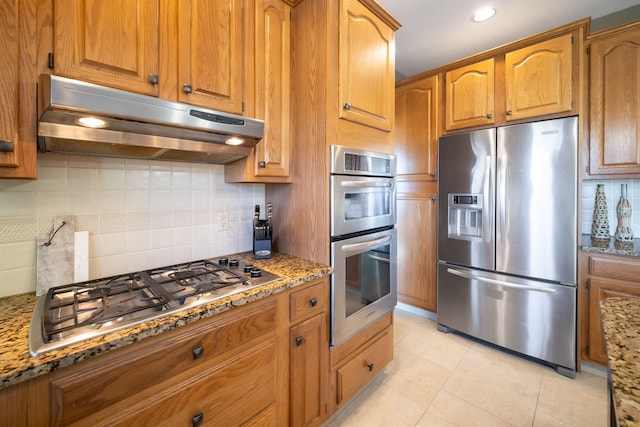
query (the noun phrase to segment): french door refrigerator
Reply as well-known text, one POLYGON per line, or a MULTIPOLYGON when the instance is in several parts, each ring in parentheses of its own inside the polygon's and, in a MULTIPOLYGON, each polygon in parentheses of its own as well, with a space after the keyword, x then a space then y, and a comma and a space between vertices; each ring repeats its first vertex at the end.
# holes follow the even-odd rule
POLYGON ((439 140, 437 313, 438 329, 442 331, 458 331, 476 338, 537 359, 555 367, 560 374, 575 378, 576 360, 577 207, 577 116, 443 136, 439 140))

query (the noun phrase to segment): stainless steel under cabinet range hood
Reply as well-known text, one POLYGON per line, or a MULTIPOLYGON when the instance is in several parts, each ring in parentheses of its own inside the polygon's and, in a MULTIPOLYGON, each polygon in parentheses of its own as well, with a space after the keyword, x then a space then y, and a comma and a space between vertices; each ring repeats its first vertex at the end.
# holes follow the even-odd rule
POLYGON ((259 140, 263 137, 264 125, 263 121, 138 94, 56 76, 42 75, 39 82, 38 122, 38 146, 41 151, 80 154, 220 164, 224 164, 246 157, 259 140))

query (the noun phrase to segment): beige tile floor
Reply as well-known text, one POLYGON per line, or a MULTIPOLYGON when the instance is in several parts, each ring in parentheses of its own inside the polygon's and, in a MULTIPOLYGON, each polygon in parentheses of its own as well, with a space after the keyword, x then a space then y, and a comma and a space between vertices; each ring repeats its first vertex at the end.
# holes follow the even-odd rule
POLYGON ((394 360, 384 371, 343 408, 325 423, 325 427, 377 426, 408 427, 441 426, 524 426, 541 427, 552 426, 599 427, 608 426, 606 371, 592 365, 584 367, 574 380, 558 374, 551 368, 492 348, 454 334, 438 332, 434 321, 407 311, 396 309, 394 332, 394 360))

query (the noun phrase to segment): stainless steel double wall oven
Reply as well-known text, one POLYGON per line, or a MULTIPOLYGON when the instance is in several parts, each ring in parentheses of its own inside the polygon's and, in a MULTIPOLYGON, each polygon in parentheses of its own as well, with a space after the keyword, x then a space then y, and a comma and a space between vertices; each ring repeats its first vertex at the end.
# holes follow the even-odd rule
POLYGON ((359 150, 333 145, 331 149, 331 173, 330 177, 331 197, 331 263, 334 268, 331 292, 332 305, 331 326, 331 346, 338 345, 395 307, 397 300, 397 241, 395 225, 396 221, 396 188, 395 184, 396 160, 394 155, 359 150))

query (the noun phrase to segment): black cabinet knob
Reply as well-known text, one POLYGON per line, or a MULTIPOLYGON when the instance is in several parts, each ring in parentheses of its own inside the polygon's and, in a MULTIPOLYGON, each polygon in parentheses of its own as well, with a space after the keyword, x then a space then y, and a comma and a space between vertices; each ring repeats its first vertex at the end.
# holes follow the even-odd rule
POLYGON ((266 168, 266 162, 264 161, 260 161, 258 165, 260 169, 261 168, 266 168))
POLYGON ((193 427, 197 427, 201 426, 204 420, 204 414, 201 412, 192 417, 192 423, 193 427))
POLYGON ((192 86, 187 84, 184 84, 183 87, 183 91, 188 94, 192 93, 192 86))
POLYGON ((159 82, 159 76, 155 74, 149 74, 148 78, 148 82, 151 84, 158 84, 159 82))
POLYGON ((506 115, 512 115, 512 110, 508 110, 507 112, 506 110, 506 115))
POLYGON ((351 105, 349 103, 345 103, 343 107, 345 111, 346 110, 350 110, 351 109, 351 105))
POLYGON ((316 299, 315 297, 310 299, 310 303, 311 307, 315 307, 316 306, 318 302, 317 297, 316 299))
POLYGON ((295 341, 296 341, 296 346, 301 346, 304 342, 304 337, 297 337, 295 341))
POLYGON ((203 356, 204 352, 204 347, 202 346, 198 346, 200 347, 193 348, 192 351, 193 356, 194 360, 198 359, 203 356))
POLYGON ((374 367, 374 364, 372 363, 368 364, 367 363, 367 367, 370 372, 373 371, 374 367))

